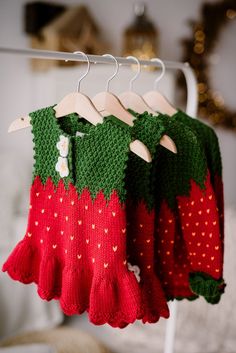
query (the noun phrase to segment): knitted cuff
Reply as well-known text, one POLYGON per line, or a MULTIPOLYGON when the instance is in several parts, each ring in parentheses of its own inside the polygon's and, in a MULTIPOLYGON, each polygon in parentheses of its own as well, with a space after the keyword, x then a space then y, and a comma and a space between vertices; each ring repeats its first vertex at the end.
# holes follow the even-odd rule
POLYGON ((226 285, 223 279, 216 280, 210 276, 204 273, 198 272, 194 273, 191 273, 190 276, 189 280, 191 289, 195 294, 203 296, 207 302, 213 304, 217 304, 220 300, 221 296, 224 292, 224 289, 226 285))

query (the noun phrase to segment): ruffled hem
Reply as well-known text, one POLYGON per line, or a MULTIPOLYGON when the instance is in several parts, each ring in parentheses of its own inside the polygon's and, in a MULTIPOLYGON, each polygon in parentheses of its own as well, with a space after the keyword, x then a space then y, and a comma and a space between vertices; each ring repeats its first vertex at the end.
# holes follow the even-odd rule
POLYGON ((167 301, 172 301, 174 300, 181 301, 185 299, 189 301, 193 301, 199 298, 199 296, 194 294, 190 295, 192 296, 171 296, 167 297, 167 301))
POLYGON ((86 311, 89 307, 89 300, 91 288, 92 284, 93 276, 89 271, 85 271, 81 269, 65 267, 62 273, 62 291, 60 299, 60 305, 62 310, 65 314, 69 316, 77 314, 81 314, 86 311))
POLYGON ((53 299, 59 299, 61 295, 61 282, 62 284, 61 275, 61 267, 60 263, 56 257, 50 256, 49 255, 44 257, 40 261, 38 281, 38 293, 41 298, 45 300, 49 301, 53 299))
POLYGON ((155 323, 161 318, 159 317, 168 318, 169 316, 169 310, 165 296, 160 283, 158 279, 154 275, 151 277, 146 277, 142 284, 141 282, 142 294, 142 299, 144 307, 144 314, 142 318, 142 323, 155 323))
POLYGON ((90 295, 89 312, 89 318, 91 322, 97 325, 101 325, 107 323, 114 327, 124 327, 142 317, 141 293, 140 288, 134 274, 129 272, 119 273, 118 278, 114 277, 111 273, 107 276, 102 277, 98 277, 93 281, 90 295))
POLYGON ((117 327, 122 328, 143 317, 141 290, 134 274, 128 271, 127 267, 125 266, 115 273, 108 270, 98 275, 95 273, 81 269, 63 266, 57 257, 50 254, 41 256, 40 251, 27 239, 23 239, 15 248, 3 266, 2 270, 8 273, 12 279, 19 281, 25 284, 34 283, 38 286, 38 295, 43 299, 49 301, 53 299, 59 300, 62 311, 67 315, 81 314, 86 311, 88 312, 89 320, 96 325, 102 325, 107 323, 113 327, 117 327))
POLYGON ((23 238, 16 246, 4 264, 2 268, 2 272, 8 272, 9 276, 14 280, 20 281, 21 283, 28 284, 33 282, 37 283, 38 273, 37 261, 38 255, 32 245, 23 238))
POLYGON ((194 294, 190 287, 189 282, 187 283, 181 283, 177 285, 169 286, 168 287, 165 292, 168 299, 168 300, 172 300, 176 299, 179 300, 183 299, 192 300, 196 299, 199 296, 196 296, 195 292, 194 294))
POLYGON ((175 299, 179 301, 181 301, 185 299, 189 301, 193 301, 199 298, 199 296, 195 295, 193 295, 189 297, 176 297, 175 299))

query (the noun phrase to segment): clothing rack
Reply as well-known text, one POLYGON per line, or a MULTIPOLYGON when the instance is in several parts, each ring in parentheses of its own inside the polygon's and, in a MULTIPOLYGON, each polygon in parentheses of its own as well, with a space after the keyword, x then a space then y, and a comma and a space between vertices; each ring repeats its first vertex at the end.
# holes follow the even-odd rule
MULTIPOLYGON (((166 69, 173 70, 180 70, 184 75, 186 81, 187 93, 186 113, 191 116, 195 117, 197 113, 198 98, 197 83, 195 75, 193 70, 188 63, 184 63, 172 61, 167 61, 163 61, 166 69)), ((14 48, 0 47, 0 54, 7 54, 25 56, 30 58, 45 59, 86 62, 87 60, 82 54, 53 51, 14 48)), ((167 322, 164 347, 164 353, 174 353, 175 334, 177 317, 177 300, 171 302, 169 306, 171 315, 167 322)), ((114 60, 111 58, 98 55, 88 55, 89 63, 100 64, 114 64, 114 60)), ((132 65, 134 62, 123 57, 115 57, 119 65, 132 65)), ((153 66, 162 67, 158 62, 147 60, 139 60, 140 64, 146 66, 153 66)))
MULTIPOLYGON (((168 69, 175 70, 179 70, 183 72, 186 81, 188 96, 186 108, 186 113, 192 116, 196 115, 198 99, 197 87, 197 83, 194 72, 188 63, 184 63, 172 61, 164 61, 163 62, 167 70, 168 69)), ((0 47, 0 54, 8 54, 25 56, 27 57, 41 59, 48 59, 69 61, 73 61, 86 62, 86 58, 81 54, 79 54, 55 51, 38 50, 32 49, 26 49, 14 48, 0 47)), ((114 60, 109 57, 104 57, 100 55, 88 55, 89 63, 100 64, 114 64, 114 60)), ((159 63, 148 60, 139 60, 140 64, 144 66, 162 67, 159 63)), ((117 62, 121 65, 133 65, 133 61, 130 60, 123 57, 116 57, 117 62)))

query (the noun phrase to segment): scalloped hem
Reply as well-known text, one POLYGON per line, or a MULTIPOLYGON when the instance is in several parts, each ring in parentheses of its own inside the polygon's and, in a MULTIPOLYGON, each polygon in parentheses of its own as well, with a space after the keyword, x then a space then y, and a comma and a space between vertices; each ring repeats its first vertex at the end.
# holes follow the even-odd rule
POLYGON ((10 277, 14 280, 20 282, 24 284, 29 284, 33 283, 37 284, 37 282, 34 277, 33 274, 30 274, 26 276, 21 274, 13 267, 7 266, 3 266, 2 269, 3 272, 7 272, 10 277))
POLYGON ((189 283, 180 283, 182 284, 174 285, 174 284, 164 287, 165 296, 168 302, 169 301, 175 300, 180 300, 184 299, 191 300, 197 299, 198 295, 197 297, 195 293, 193 293, 189 285, 189 283))
MULTIPOLYGON (((60 289, 55 289, 54 292, 51 292, 39 287, 38 282, 35 278, 33 280, 33 273, 30 279, 18 275, 20 273, 14 272, 12 268, 4 266, 4 272, 7 272, 11 278, 24 284, 30 284, 34 283, 37 287, 37 292, 40 298, 47 301, 58 300, 61 308, 64 314, 68 316, 79 315, 84 314, 82 313, 87 312, 90 322, 96 325, 101 325, 108 324, 115 328, 124 328, 130 324, 134 323, 136 320, 140 320, 143 316, 143 314, 140 303, 136 305, 136 310, 130 314, 124 312, 119 310, 104 314, 105 315, 99 315, 96 313, 91 313, 88 305, 70 304, 66 303, 61 297, 60 293, 60 289)), ((152 322, 159 321, 157 320, 152 322)))
POLYGON ((194 294, 195 295, 187 297, 177 296, 175 297, 171 296, 167 297, 167 301, 173 301, 175 300, 180 301, 184 300, 193 301, 199 298, 199 296, 194 294))
POLYGON ((142 286, 141 291, 142 289, 142 294, 144 306, 144 315, 142 318, 142 323, 154 323, 158 322, 161 317, 165 318, 169 318, 169 310, 165 296, 160 283, 157 277, 153 273, 150 277, 146 276, 145 280, 143 280, 142 286))
POLYGON ((68 316, 81 314, 86 311, 88 312, 89 320, 96 325, 108 324, 114 327, 122 328, 143 317, 141 290, 134 274, 128 271, 126 267, 118 273, 109 272, 101 274, 100 276, 93 272, 84 271, 67 267, 63 267, 58 259, 51 256, 46 256, 40 259, 40 254, 36 248, 26 240, 22 240, 16 247, 8 259, 3 266, 2 270, 8 273, 11 278, 25 284, 34 283, 37 285, 37 291, 39 296, 44 300, 50 301, 51 299, 59 300, 62 311, 68 316))
POLYGON ((2 272, 7 272, 10 277, 14 280, 18 281, 24 284, 29 284, 33 282, 37 283, 38 271, 37 265, 38 257, 37 251, 32 247, 32 245, 27 242, 26 239, 22 239, 16 246, 2 267, 2 272))
POLYGON ((93 281, 90 294, 89 313, 90 321, 97 325, 101 325, 107 323, 114 327, 124 327, 142 317, 143 316, 141 290, 134 274, 130 272, 126 269, 123 273, 119 273, 117 278, 111 273, 106 277, 96 277, 93 281))

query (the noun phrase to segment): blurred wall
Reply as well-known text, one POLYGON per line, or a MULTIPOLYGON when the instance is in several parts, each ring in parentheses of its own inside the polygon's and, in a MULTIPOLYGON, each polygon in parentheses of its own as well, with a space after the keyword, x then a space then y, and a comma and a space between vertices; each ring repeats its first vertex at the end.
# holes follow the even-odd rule
MULTIPOLYGON (((0 148, 7 153, 11 151, 19 156, 23 161, 28 161, 31 156, 32 151, 29 147, 31 143, 31 135, 25 130, 9 136, 6 133, 8 125, 14 118, 33 110, 39 108, 35 85, 36 81, 38 91, 52 88, 40 77, 35 81, 37 75, 32 75, 27 60, 24 58, 0 55, 0 93, 1 113, 0 148)), ((148 7, 148 13, 151 18, 161 30, 160 37, 160 49, 161 57, 170 60, 178 60, 181 58, 182 50, 180 43, 180 39, 190 35, 190 29, 187 23, 188 20, 199 16, 200 7, 204 0, 180 0, 176 1, 170 0, 146 0, 148 7)), ((88 0, 84 1, 62 0, 56 0, 57 3, 74 4, 85 3, 89 7, 97 22, 100 26, 105 39, 114 46, 113 52, 120 55, 121 43, 121 35, 124 28, 132 19, 132 11, 133 1, 121 0, 117 1, 111 0, 88 0)), ((23 4, 27 1, 21 0, 0 0, 0 46, 23 47, 28 47, 28 40, 23 31, 23 4)), ((224 171, 225 191, 227 204, 232 204, 236 205, 236 192, 234 192, 236 176, 236 160, 234 157, 236 150, 236 134, 219 129, 217 130, 221 143, 224 166, 224 171)), ((215 2, 212 0, 207 2, 215 2)))
MULTIPOLYGON (((199 15, 200 5, 205 1, 201 0, 180 0, 176 1, 170 0, 146 0, 147 7, 149 16, 159 28, 162 32, 160 45, 161 49, 161 55, 163 58, 174 59, 181 57, 181 48, 179 44, 179 40, 190 33, 189 27, 187 23, 188 19, 195 18, 199 15)), ((102 31, 103 36, 108 42, 114 46, 114 53, 119 55, 121 46, 121 34, 126 25, 129 24, 133 16, 133 6, 134 0, 118 0, 120 1, 111 0, 47 0, 48 3, 53 2, 71 5, 86 4, 95 18, 102 31)), ((4 31, 0 33, 0 41, 1 45, 14 45, 27 46, 27 41, 23 33, 23 22, 22 24, 23 12, 22 5, 28 1, 23 0, 0 0, 0 19, 1 29, 4 28, 4 31)), ((208 0, 209 4, 215 0, 208 0)))

